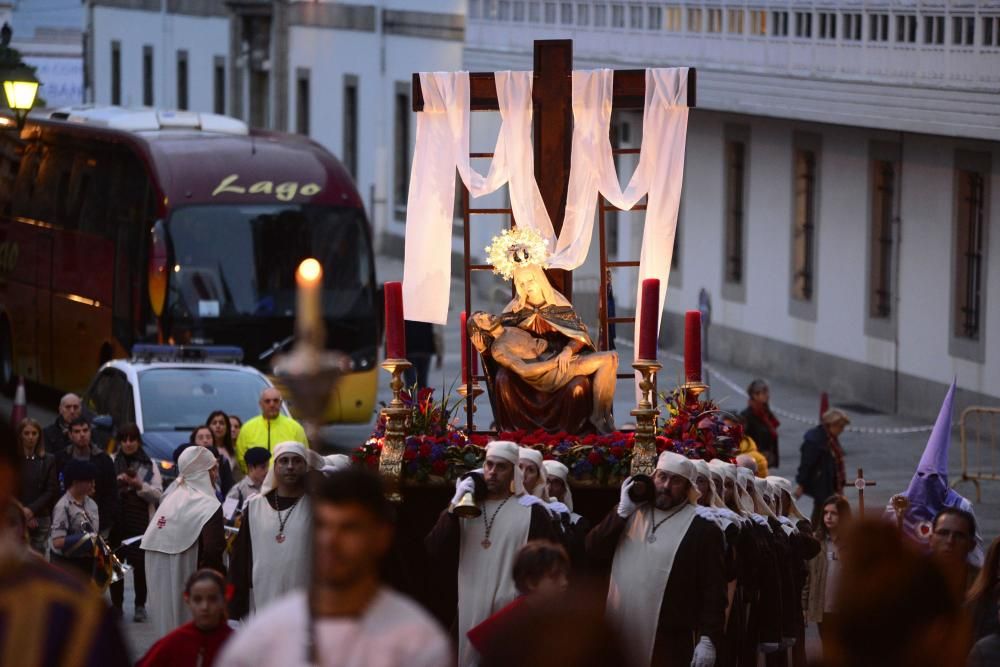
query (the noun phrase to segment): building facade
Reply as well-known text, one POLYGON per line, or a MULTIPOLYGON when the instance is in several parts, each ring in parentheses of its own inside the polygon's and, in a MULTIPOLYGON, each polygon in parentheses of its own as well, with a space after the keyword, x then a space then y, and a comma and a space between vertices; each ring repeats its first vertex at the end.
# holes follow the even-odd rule
MULTIPOLYGON (((89 99, 98 102, 225 112, 261 127, 306 133, 338 155, 357 180, 383 251, 401 255, 415 119, 409 102, 413 71, 529 69, 535 39, 573 38, 576 68, 698 67, 698 107, 690 114, 684 188, 663 333, 666 344, 677 343, 683 310, 697 307, 703 291, 713 308, 708 338, 710 357, 831 392, 835 400, 926 417, 935 415, 946 383, 957 377, 960 404, 1000 399, 1000 34, 1000 0, 698 1, 685 2, 502 0, 390 0, 363 2, 276 2, 272 0, 89 0, 89 99)), ((638 258, 643 213, 609 214, 606 244, 612 259, 638 258)), ((596 249, 574 275, 574 299, 589 322, 596 321, 598 268, 596 249)), ((614 115, 615 142, 624 148, 641 145, 641 113, 614 115)), ((634 308, 635 269, 622 268, 612 275, 619 315, 634 308)), ((473 151, 490 151, 499 125, 496 113, 473 117, 473 151)), ((475 297, 486 305, 502 302, 510 289, 483 273, 475 297)), ((506 221, 499 216, 477 222, 471 248, 482 248, 506 221)), ((620 178, 627 181, 636 156, 618 158, 620 178)), ((453 250, 462 253, 461 220, 456 220, 453 250)), ((502 191, 480 205, 504 207, 502 191)), ((618 339, 631 340, 631 330, 618 326, 618 339)))
MULTIPOLYGON (((710 357, 830 392, 838 401, 860 403, 879 410, 933 417, 948 382, 957 377, 960 403, 995 402, 1000 395, 1000 258, 1000 2, 889 1, 841 2, 547 2, 471 0, 467 25, 465 67, 470 70, 530 69, 533 40, 572 37, 576 67, 697 66, 698 107, 690 116, 679 229, 663 333, 669 343, 678 340, 683 310, 697 308, 702 289, 710 296, 712 309, 708 340, 710 357)), ((609 248, 621 259, 637 259, 642 214, 621 214, 609 228, 609 248)), ((615 119, 620 145, 639 146, 642 118, 634 114, 615 119)), ((614 283, 619 307, 633 307, 635 274, 618 268, 614 283)), ((576 288, 596 285, 597 265, 593 260, 576 272, 576 288)), ((627 181, 635 160, 620 160, 619 177, 627 181)))

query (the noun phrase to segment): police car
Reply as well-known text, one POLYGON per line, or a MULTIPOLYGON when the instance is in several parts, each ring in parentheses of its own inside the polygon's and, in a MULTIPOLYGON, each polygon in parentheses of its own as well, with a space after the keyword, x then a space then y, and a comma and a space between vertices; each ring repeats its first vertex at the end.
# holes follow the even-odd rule
MULTIPOLYGON (((195 427, 203 425, 211 411, 218 410, 237 416, 244 422, 260 413, 259 398, 262 391, 272 385, 267 377, 253 367, 242 365, 243 351, 239 347, 201 346, 135 345, 130 358, 109 361, 100 368, 83 396, 84 408, 93 416, 96 429, 113 432, 124 423, 135 422, 142 434, 144 449, 160 470, 165 485, 178 474, 171 454, 181 444, 186 443, 195 427)), ((282 411, 287 415, 287 409, 283 404, 282 411)))

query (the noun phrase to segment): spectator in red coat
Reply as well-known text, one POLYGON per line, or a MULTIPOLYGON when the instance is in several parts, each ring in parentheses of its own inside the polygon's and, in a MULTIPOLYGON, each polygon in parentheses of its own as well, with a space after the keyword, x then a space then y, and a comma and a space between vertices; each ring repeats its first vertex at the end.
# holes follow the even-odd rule
POLYGON ((225 581, 222 574, 214 570, 206 568, 197 571, 189 578, 185 587, 184 598, 194 620, 179 627, 157 641, 137 663, 135 667, 212 667, 223 646, 233 632, 227 623, 225 593, 225 581))

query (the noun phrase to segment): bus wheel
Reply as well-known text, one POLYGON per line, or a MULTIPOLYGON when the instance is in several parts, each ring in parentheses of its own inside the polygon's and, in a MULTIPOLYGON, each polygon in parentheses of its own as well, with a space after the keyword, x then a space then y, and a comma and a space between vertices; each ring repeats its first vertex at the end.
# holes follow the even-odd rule
POLYGON ((14 366, 13 343, 9 325, 6 320, 0 320, 0 390, 7 395, 12 395, 14 386, 14 366))

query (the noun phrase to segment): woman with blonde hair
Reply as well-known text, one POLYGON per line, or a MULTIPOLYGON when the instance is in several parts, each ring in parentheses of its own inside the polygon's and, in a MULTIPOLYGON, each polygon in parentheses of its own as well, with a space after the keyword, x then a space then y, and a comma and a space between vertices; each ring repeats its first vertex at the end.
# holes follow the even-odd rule
POLYGON ((21 474, 21 483, 17 499, 22 507, 22 511, 28 530, 30 546, 42 555, 46 553, 51 525, 52 508, 59 497, 58 479, 54 456, 45 451, 40 423, 31 418, 25 418, 17 425, 16 434, 20 448, 25 460, 21 474))

